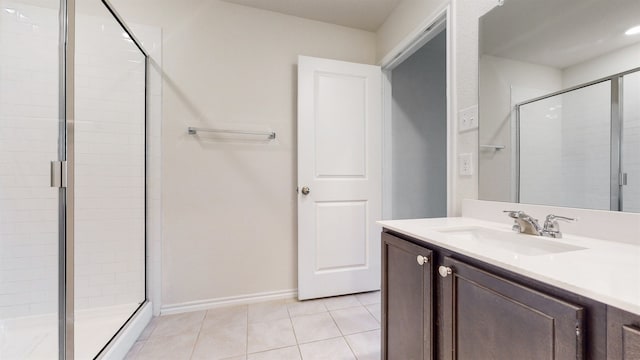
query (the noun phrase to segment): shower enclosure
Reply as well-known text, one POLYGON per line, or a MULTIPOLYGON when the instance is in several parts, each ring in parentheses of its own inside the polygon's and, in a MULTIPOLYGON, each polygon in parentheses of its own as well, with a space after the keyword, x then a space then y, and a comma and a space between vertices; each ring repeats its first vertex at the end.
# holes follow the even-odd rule
POLYGON ((516 202, 631 212, 640 212, 640 68, 569 89, 534 99, 516 105, 516 202))
POLYGON ((90 359, 100 356, 118 333, 146 301, 145 251, 146 237, 146 110, 147 54, 107 1, 89 0, 0 0, 0 359, 90 359))

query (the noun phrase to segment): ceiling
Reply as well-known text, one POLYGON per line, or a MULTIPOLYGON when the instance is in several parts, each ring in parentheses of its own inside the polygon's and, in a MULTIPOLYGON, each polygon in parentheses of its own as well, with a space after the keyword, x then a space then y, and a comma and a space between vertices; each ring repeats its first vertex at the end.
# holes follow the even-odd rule
POLYGON ((498 7, 481 18, 481 53, 516 60, 549 66, 561 69, 640 42, 640 35, 628 36, 624 34, 627 29, 640 24, 640 0, 505 0, 503 7, 498 7))
POLYGON ((369 31, 374 32, 382 25, 387 17, 401 0, 223 0, 223 1, 300 17, 369 31))

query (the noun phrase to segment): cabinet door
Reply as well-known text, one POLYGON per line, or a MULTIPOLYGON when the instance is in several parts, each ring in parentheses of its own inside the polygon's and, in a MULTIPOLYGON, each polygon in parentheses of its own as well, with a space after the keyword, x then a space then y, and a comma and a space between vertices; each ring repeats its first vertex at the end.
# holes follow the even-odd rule
POLYGON ((607 321, 608 325, 607 338, 607 359, 614 360, 636 360, 640 359, 640 315, 635 315, 609 306, 607 313, 607 321))
POLYGON ((534 290, 509 281, 456 260, 445 257, 443 265, 438 270, 442 283, 441 305, 443 313, 441 359, 517 359, 521 360, 556 359, 583 359, 583 309, 534 290))
POLYGON ((422 247, 383 232, 382 237, 382 351, 383 359, 398 360, 419 360, 432 359, 433 347, 432 333, 433 329, 432 318, 432 283, 433 279, 432 264, 432 252, 422 247))

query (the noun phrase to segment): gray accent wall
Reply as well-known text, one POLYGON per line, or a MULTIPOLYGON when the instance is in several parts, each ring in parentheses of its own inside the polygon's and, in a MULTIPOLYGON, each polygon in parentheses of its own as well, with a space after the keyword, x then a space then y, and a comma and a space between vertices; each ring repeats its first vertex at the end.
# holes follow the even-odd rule
POLYGON ((392 71, 392 201, 392 219, 443 217, 447 216, 447 113, 446 90, 446 31, 444 30, 392 71))

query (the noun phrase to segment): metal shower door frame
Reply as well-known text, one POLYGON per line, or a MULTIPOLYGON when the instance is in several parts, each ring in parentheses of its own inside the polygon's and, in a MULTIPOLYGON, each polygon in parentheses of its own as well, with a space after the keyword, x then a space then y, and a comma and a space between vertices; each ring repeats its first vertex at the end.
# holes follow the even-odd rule
POLYGON ((58 297, 58 345, 59 359, 74 360, 74 191, 75 187, 74 180, 74 105, 75 95, 74 82, 75 22, 75 0, 60 0, 59 64, 59 144, 58 151, 59 161, 65 165, 66 173, 62 176, 67 180, 59 188, 59 242, 58 297))

